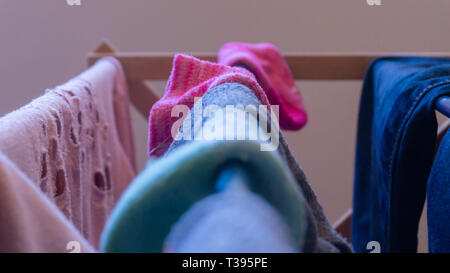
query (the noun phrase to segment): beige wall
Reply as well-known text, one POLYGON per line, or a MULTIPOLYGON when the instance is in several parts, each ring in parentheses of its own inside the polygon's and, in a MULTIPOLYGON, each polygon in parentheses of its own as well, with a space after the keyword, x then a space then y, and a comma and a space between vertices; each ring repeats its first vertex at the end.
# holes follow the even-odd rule
MULTIPOLYGON (((109 38, 120 50, 133 51, 163 51, 176 52, 215 51, 225 42, 235 40, 251 42, 269 41, 275 44, 283 51, 334 51, 351 52, 358 51, 403 52, 426 51, 450 51, 450 36, 448 32, 450 13, 450 0, 382 0, 383 7, 369 7, 364 0, 311 0, 307 1, 239 0, 162 0, 158 1, 140 0, 82 0, 82 7, 68 7, 64 0, 0 0, 0 80, 1 86, 0 115, 9 112, 41 94, 44 89, 65 81, 83 70, 86 66, 85 55, 103 38, 109 38)), ((357 110, 360 90, 360 82, 299 82, 310 116, 309 124, 301 132, 287 133, 288 139, 316 190, 331 220, 336 220, 351 204, 351 195, 357 110)), ((133 116, 139 157, 141 168, 145 162, 146 140, 146 122, 134 112, 133 116)), ((420 238, 421 250, 426 250, 426 230, 422 229, 420 238)), ((164 84, 157 84, 161 89, 164 84)))

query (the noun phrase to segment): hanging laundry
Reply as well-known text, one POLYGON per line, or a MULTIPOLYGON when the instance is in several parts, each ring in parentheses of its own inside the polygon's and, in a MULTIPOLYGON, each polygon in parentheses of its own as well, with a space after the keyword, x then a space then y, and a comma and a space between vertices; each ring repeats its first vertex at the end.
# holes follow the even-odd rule
POLYGON ((10 253, 23 252, 21 253, 64 252, 76 251, 83 252, 93 252, 94 248, 89 244, 75 227, 67 219, 61 212, 21 170, 4 155, 0 151, 0 206, 1 210, 0 217, 0 253, 10 253), (73 241, 75 249, 70 248, 73 241))
MULTIPOLYGON (((282 156, 289 169, 294 175, 296 180, 304 194, 314 219, 313 221, 317 227, 318 239, 316 251, 331 252, 335 251, 348 252, 352 252, 351 248, 343 238, 332 228, 318 199, 314 191, 310 185, 303 170, 289 147, 281 130, 279 130, 278 123, 270 121, 273 115, 267 114, 267 117, 263 115, 257 115, 259 121, 267 119, 265 122, 272 130, 263 130, 262 133, 269 133, 266 138, 259 138, 259 143, 268 138, 267 143, 271 145, 275 144, 276 149, 282 156)), ((262 104, 251 89, 239 83, 225 83, 206 92, 201 99, 195 104, 202 104, 202 107, 193 107, 190 112, 190 120, 186 119, 180 129, 179 135, 185 135, 184 129, 192 126, 190 132, 192 135, 191 140, 195 140, 193 134, 197 132, 192 121, 198 109, 206 109, 210 105, 219 106, 222 110, 231 105, 240 105, 245 108, 249 106, 261 106, 262 104)), ((181 145, 191 142, 182 138, 173 142, 169 148, 167 154, 181 145)), ((248 131, 245 131, 246 140, 249 136, 248 131)), ((247 115, 247 125, 251 116, 247 115)), ((203 126, 208 123, 203 119, 203 126)), ((312 251, 313 247, 308 248, 308 251, 312 251)), ((234 134, 239 135, 238 129, 234 134)), ((250 130, 248 126, 245 130, 250 130)))
POLYGON ((429 252, 434 253, 450 253, 450 171, 450 130, 447 130, 446 134, 439 145, 439 149, 435 158, 427 184, 427 211, 428 233, 428 244, 429 252))
MULTIPOLYGON (((280 213, 262 197, 250 189, 250 185, 258 182, 249 180, 256 179, 247 174, 249 166, 233 162, 228 165, 223 164, 221 173, 216 175, 218 181, 212 181, 216 186, 218 193, 214 193, 198 201, 188 209, 172 227, 165 240, 164 251, 169 252, 289 252, 308 251, 313 248, 316 240, 315 236, 305 236, 302 246, 294 245, 289 229, 280 213)), ((279 131, 278 124, 269 122, 267 111, 257 112, 261 104, 252 90, 241 84, 235 83, 225 83, 206 92, 200 100, 195 103, 188 116, 184 121, 176 140, 171 145, 167 153, 171 152, 190 142, 208 140, 229 140, 249 139, 251 135, 255 133, 255 141, 259 142, 261 152, 263 145, 271 145, 275 152, 279 143, 279 131), (213 112, 204 117, 200 112, 200 125, 196 119, 199 112, 208 111, 212 106, 213 112), (262 129, 261 122, 270 125, 270 132, 262 129), (272 142, 271 137, 277 138, 272 142)), ((306 227, 312 229, 311 217, 309 213, 305 221, 309 223, 306 227)), ((306 234, 315 234, 311 230, 306 234)))
MULTIPOLYGON (((150 160, 146 168, 127 189, 114 210, 102 236, 101 250, 107 252, 159 252, 163 251, 164 242, 172 227, 186 211, 199 201, 211 195, 216 193, 216 179, 221 166, 230 162, 245 164, 249 172, 252 191, 264 197, 280 214, 289 227, 292 244, 298 250, 303 248, 307 231, 307 210, 304 199, 293 177, 281 160, 278 152, 260 152, 258 143, 245 141, 200 141, 184 145, 160 159, 150 160)), ((235 222, 240 219, 228 219, 235 222)))
POLYGON ((180 118, 177 116, 171 116, 171 112, 174 106, 179 105, 184 105, 190 108, 193 106, 195 97, 202 97, 203 94, 212 88, 226 82, 234 82, 241 83, 252 89, 264 105, 270 105, 262 89, 255 80, 253 75, 246 70, 241 68, 234 68, 205 61, 202 61, 193 57, 181 54, 176 54, 174 58, 172 71, 167 84, 164 96, 157 102, 153 106, 150 112, 149 123, 149 129, 148 152, 149 156, 160 156, 164 154, 173 140, 172 131, 172 125, 180 118))
MULTIPOLYGON (((135 175, 134 149, 126 82, 120 64, 114 58, 104 58, 80 75, 66 83, 53 89, 47 90, 45 94, 23 107, 5 116, 0 119, 0 150, 32 181, 39 187, 45 196, 55 204, 93 246, 97 247, 103 226, 116 201, 135 175)), ((53 233, 47 233, 47 240, 52 241, 53 233)))
POLYGON ((256 79, 266 94, 271 105, 279 105, 280 109, 280 128, 288 130, 299 130, 307 123, 307 114, 300 91, 296 86, 291 70, 280 52, 274 45, 267 43, 252 44, 239 42, 230 42, 221 47, 218 54, 218 63, 223 65, 243 67, 247 69, 254 74, 256 79))
MULTIPOLYGON (((263 165, 248 169, 258 177, 251 182, 258 184, 251 187, 253 189, 258 188, 257 193, 262 195, 276 208, 280 211, 280 206, 289 210, 306 210, 302 213, 294 213, 287 217, 285 212, 280 212, 287 223, 292 226, 293 221, 306 226, 307 237, 294 236, 298 252, 351 252, 351 248, 331 227, 314 193, 307 182, 303 172, 288 148, 281 134, 281 149, 261 152, 259 142, 247 141, 195 141, 195 135, 190 142, 183 139, 174 141, 166 155, 159 159, 151 159, 146 169, 132 184, 121 199, 110 219, 102 237, 103 251, 134 252, 158 252, 162 250, 164 241, 172 227, 181 216, 195 203, 215 193, 214 187, 219 168, 229 161, 263 165), (309 205, 299 204, 282 205, 302 196, 302 189, 309 205), (294 174, 297 181, 292 187, 290 178, 273 178, 272 176, 280 172, 288 177, 294 174), (284 197, 276 194, 286 187, 291 188, 284 197), (283 154, 282 162, 273 163, 271 157, 277 158, 283 154), (135 233, 126 232, 133 225, 135 233), (300 216, 306 213, 306 218, 298 220, 300 216), (268 174, 258 174, 270 169, 268 174), (248 149, 254 150, 250 155, 248 149), (151 219, 158 219, 157 223, 151 219), (275 171, 279 166, 284 166, 275 171)), ((196 104, 203 104, 204 108, 214 104, 220 108, 238 103, 244 106, 263 104, 257 97, 258 93, 239 83, 225 83, 207 91, 196 104)), ((183 129, 194 126, 186 116, 181 127, 179 134, 184 134, 183 129)), ((304 228, 295 227, 290 230, 295 234, 301 234, 304 228)), ((193 116, 197 108, 195 104, 188 115, 193 116)), ((202 125, 208 127, 207 118, 202 125)), ((199 132, 193 128, 190 133, 199 132)))
MULTIPOLYGON (((434 103, 439 96, 450 95, 450 60, 434 58, 386 57, 375 60, 369 67, 364 82, 359 113, 354 191, 352 226, 352 242, 356 252, 367 252, 366 247, 369 242, 376 241, 380 244, 382 252, 415 252, 417 248, 417 239, 418 225, 425 200, 427 181, 433 161, 436 141, 437 123, 435 113, 434 103)), ((434 205, 429 217, 439 217, 439 219, 428 219, 435 224, 448 219, 448 213, 437 215, 438 208, 434 205)), ((437 200, 436 192, 432 185, 428 193, 429 200, 437 200)), ((439 182, 435 182, 437 187, 443 187, 439 182)))

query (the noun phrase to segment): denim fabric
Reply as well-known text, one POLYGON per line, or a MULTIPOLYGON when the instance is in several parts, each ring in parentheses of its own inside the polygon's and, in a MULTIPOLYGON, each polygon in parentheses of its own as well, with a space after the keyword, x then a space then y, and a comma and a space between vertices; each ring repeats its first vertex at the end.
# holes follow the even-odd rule
MULTIPOLYGON (((386 57, 375 60, 370 66, 364 81, 359 113, 354 188, 354 212, 352 220, 352 238, 354 250, 358 252, 366 252, 367 242, 374 241, 380 242, 381 252, 415 252, 417 248, 417 238, 418 224, 422 211, 426 193, 427 180, 432 166, 436 140, 437 123, 433 104, 439 96, 450 95, 450 59, 403 57, 386 57)), ((448 213, 441 215, 431 215, 432 217, 448 218, 448 213)), ((437 218, 433 221, 441 221, 437 218)))
POLYGON ((427 207, 428 225, 429 251, 436 253, 450 253, 450 159, 450 130, 448 130, 441 143, 433 165, 427 186, 427 207))

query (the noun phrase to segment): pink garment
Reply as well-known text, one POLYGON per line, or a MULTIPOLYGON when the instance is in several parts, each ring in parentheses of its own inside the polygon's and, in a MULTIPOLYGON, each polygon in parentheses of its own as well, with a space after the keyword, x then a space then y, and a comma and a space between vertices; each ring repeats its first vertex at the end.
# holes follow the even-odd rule
POLYGON ((195 97, 201 97, 209 90, 221 84, 229 82, 240 83, 247 86, 254 91, 259 100, 265 105, 270 106, 266 96, 252 74, 245 69, 217 64, 197 59, 193 57, 182 54, 177 54, 174 58, 172 71, 168 81, 164 96, 157 102, 153 106, 150 112, 149 123, 149 137, 148 150, 149 156, 160 156, 164 154, 173 140, 172 131, 177 133, 181 122, 179 123, 177 128, 173 129, 172 127, 176 121, 181 119, 177 116, 173 117, 171 115, 172 108, 177 105, 186 105, 189 109, 193 107, 195 97))
MULTIPOLYGON (((27 105, 5 116, 0 119, 0 150, 32 181, 38 186, 48 199, 52 201, 94 247, 98 246, 100 234, 111 210, 121 194, 135 175, 134 147, 126 82, 123 72, 118 61, 112 58, 104 58, 82 74, 62 85, 50 90, 27 105)), ((54 233, 40 234, 52 241, 54 233)), ((35 225, 39 225, 47 219, 43 217, 35 225)))
POLYGON ((1 153, 0 155, 0 253, 31 252, 70 252, 70 250, 84 252, 93 252, 94 248, 88 243, 74 226, 67 219, 61 212, 39 189, 29 178, 1 153), (75 242, 75 249, 70 247, 71 242, 75 242), (77 250, 77 243, 80 248, 77 250))
POLYGON ((218 63, 223 65, 244 67, 254 74, 258 82, 264 90, 271 105, 279 105, 280 111, 280 128, 288 130, 298 130, 306 124, 307 120, 307 115, 299 89, 296 87, 294 79, 288 65, 279 51, 274 45, 268 43, 252 44, 236 42, 232 42, 224 45, 220 48, 218 55, 218 63))

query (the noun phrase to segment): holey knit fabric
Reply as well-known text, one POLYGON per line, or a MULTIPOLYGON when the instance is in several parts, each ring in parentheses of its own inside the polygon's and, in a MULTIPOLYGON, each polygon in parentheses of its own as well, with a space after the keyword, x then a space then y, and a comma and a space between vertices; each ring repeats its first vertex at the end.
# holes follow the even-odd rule
MULTIPOLYGON (((44 196, 56 205, 66 217, 95 248, 98 244, 99 238, 105 222, 116 201, 135 175, 134 149, 126 81, 122 70, 118 61, 112 58, 105 58, 77 77, 62 85, 50 90, 27 105, 5 116, 0 119, 0 150, 32 181, 40 188, 44 196)), ((35 235, 44 236, 51 240, 55 234, 47 233, 35 235)), ((40 220, 47 221, 44 215, 40 220)), ((42 225, 39 221, 33 225, 42 225)), ((36 248, 43 251, 46 249, 36 248)))
POLYGON ((181 54, 177 54, 174 58, 172 71, 168 82, 164 96, 157 102, 153 106, 150 112, 149 123, 149 131, 148 150, 149 156, 160 156, 164 154, 173 140, 173 136, 177 133, 185 116, 180 117, 177 112, 173 117, 172 112, 174 106, 181 105, 186 106, 188 111, 194 104, 194 99, 202 97, 204 93, 213 88, 227 82, 241 83, 254 91, 258 99, 265 105, 270 106, 269 102, 264 92, 251 73, 245 69, 237 67, 231 67, 197 59, 193 57, 181 54))
POLYGON ((280 125, 281 129, 290 130, 299 130, 307 123, 307 114, 300 91, 296 86, 292 73, 288 65, 278 49, 273 45, 269 43, 265 43, 253 44, 237 42, 233 42, 223 45, 220 49, 218 55, 218 63, 223 65, 244 67, 254 74, 256 79, 266 94, 271 105, 279 105, 280 109, 280 125))

